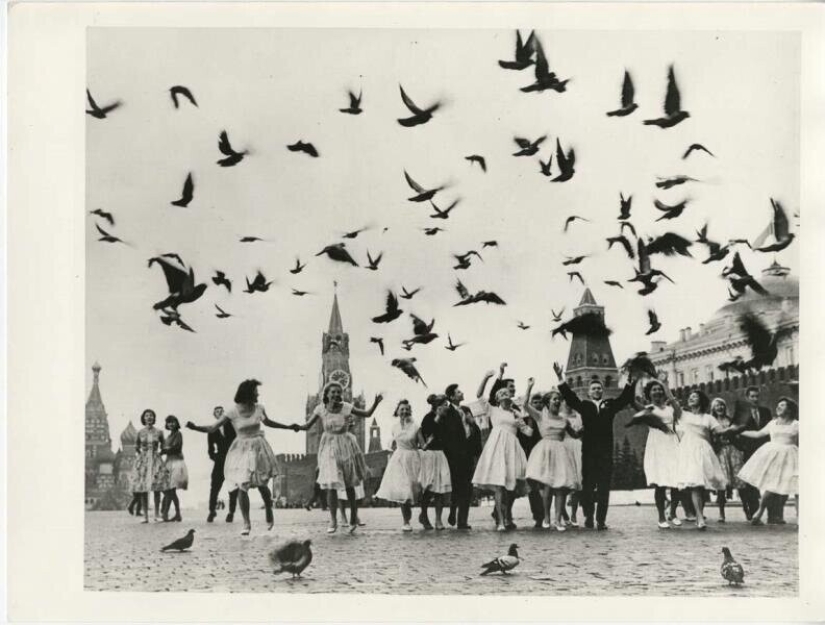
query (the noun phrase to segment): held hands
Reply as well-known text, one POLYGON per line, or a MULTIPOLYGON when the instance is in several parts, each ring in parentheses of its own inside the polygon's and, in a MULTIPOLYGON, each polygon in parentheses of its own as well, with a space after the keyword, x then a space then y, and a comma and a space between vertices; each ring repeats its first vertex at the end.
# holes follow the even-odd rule
POLYGON ((300 425, 296 423, 293 424, 289 426, 289 428, 296 432, 300 431, 302 429, 300 425))

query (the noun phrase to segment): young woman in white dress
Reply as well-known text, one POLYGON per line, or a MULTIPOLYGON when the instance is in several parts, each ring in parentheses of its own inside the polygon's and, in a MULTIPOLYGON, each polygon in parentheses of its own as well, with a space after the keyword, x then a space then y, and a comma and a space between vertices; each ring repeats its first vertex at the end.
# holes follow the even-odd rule
POLYGON ((687 410, 683 411, 677 425, 677 430, 681 436, 678 451, 676 474, 678 488, 689 493, 697 514, 697 529, 705 531, 704 503, 706 490, 718 491, 727 489, 727 480, 711 443, 713 434, 723 436, 729 431, 707 412, 710 402, 708 397, 700 390, 694 390, 688 395, 687 410))
POLYGON ((760 505, 751 522, 755 525, 763 525, 761 518, 766 508, 775 497, 795 495, 796 516, 798 520, 798 466, 798 442, 799 428, 797 403, 790 398, 781 397, 775 411, 775 418, 759 431, 743 431, 738 435, 746 438, 757 439, 770 436, 770 441, 760 447, 745 464, 739 474, 741 479, 757 488, 762 494, 760 505))
POLYGON ((419 477, 421 462, 419 447, 424 443, 420 428, 413 420, 411 407, 407 399, 402 399, 397 406, 393 415, 399 420, 393 427, 392 452, 383 476, 380 487, 376 493, 377 498, 400 503, 403 523, 402 530, 406 532, 413 531, 410 523, 412 516, 412 507, 419 499, 421 492, 419 477))
POLYGON ((674 489, 678 488, 677 465, 679 439, 674 428, 682 413, 681 407, 670 391, 666 381, 652 380, 644 386, 644 397, 648 403, 645 408, 652 414, 656 416, 671 430, 667 433, 654 428, 649 428, 644 457, 643 466, 648 485, 654 487, 654 495, 658 516, 658 526, 661 530, 670 528, 666 512, 666 492, 668 488, 674 489))
POLYGON ((497 531, 505 531, 508 527, 514 527, 511 510, 511 503, 516 497, 526 494, 527 490, 525 479, 527 459, 516 435, 518 430, 529 436, 533 431, 526 423, 514 403, 509 391, 506 387, 498 390, 495 396, 498 406, 486 405, 491 425, 491 431, 477 464, 472 480, 473 484, 482 489, 493 491, 496 503, 497 531))
POLYGON ((526 477, 528 481, 540 485, 545 517, 542 526, 546 529, 552 527, 559 531, 565 531, 566 527, 562 519, 567 493, 579 487, 575 462, 569 447, 564 444, 565 438, 573 432, 571 423, 560 411, 562 400, 561 394, 557 391, 551 391, 543 396, 543 409, 537 410, 528 400, 531 395, 534 380, 530 377, 524 400, 523 408, 535 421, 543 438, 531 450, 526 469, 526 477), (550 514, 551 500, 555 507, 555 517, 551 524, 550 514))
POLYGON ((421 421, 421 433, 424 440, 420 454, 420 468, 418 480, 421 487, 421 511, 419 515, 419 522, 426 531, 434 529, 429 520, 428 509, 431 502, 435 505, 435 530, 440 531, 444 529, 442 518, 444 506, 449 507, 452 490, 452 479, 447 458, 444 452, 443 434, 444 430, 444 420, 449 413, 450 403, 446 395, 441 394, 428 396, 427 401, 431 408, 421 421))

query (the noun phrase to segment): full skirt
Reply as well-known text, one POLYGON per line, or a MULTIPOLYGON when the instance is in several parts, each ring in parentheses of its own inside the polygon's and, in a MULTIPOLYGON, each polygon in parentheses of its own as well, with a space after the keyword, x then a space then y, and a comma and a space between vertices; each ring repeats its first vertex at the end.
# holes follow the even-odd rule
POLYGON ((582 440, 568 436, 564 440, 564 444, 570 453, 572 457, 576 473, 576 482, 577 486, 574 490, 581 490, 582 486, 582 440))
POLYGON ((524 495, 527 491, 525 479, 527 463, 527 459, 515 434, 500 428, 493 428, 480 456, 471 482, 480 489, 493 490, 502 486, 508 491, 513 491, 520 495, 524 495))
POLYGON ((644 456, 643 466, 648 485, 664 487, 678 488, 678 481, 677 468, 679 448, 679 441, 675 434, 671 433, 667 434, 659 430, 649 429, 644 456))
POLYGON ((413 503, 417 501, 421 491, 419 476, 421 468, 421 459, 418 450, 396 449, 392 454, 389 460, 382 479, 381 484, 376 494, 377 498, 400 503, 413 503))
POLYGON ((237 488, 246 489, 268 485, 269 480, 277 475, 277 463, 274 453, 263 435, 246 438, 239 437, 234 440, 227 453, 224 466, 224 476, 230 490, 237 488))
POLYGON ((544 438, 531 451, 526 467, 526 478, 541 485, 548 486, 554 489, 580 490, 581 484, 577 477, 576 467, 571 449, 561 441, 544 438))
POLYGON ((687 488, 704 488, 712 490, 725 490, 728 483, 718 459, 710 443, 706 440, 698 436, 684 435, 678 447, 677 472, 677 485, 678 489, 687 488))
POLYGON ((167 458, 166 463, 169 473, 169 489, 181 489, 186 490, 188 487, 188 479, 189 479, 187 467, 183 458, 167 458))
POLYGON ((317 481, 321 488, 338 490, 348 487, 354 487, 362 483, 368 475, 368 471, 365 459, 354 435, 348 432, 340 433, 324 432, 319 443, 318 456, 318 476, 317 481))
POLYGON ((742 468, 744 463, 744 456, 742 451, 737 448, 732 444, 726 444, 721 447, 716 454, 726 478, 729 487, 738 489, 743 487, 744 483, 738 476, 738 474, 742 468))
POLYGON ((799 494, 798 481, 798 447, 794 445, 783 444, 768 442, 755 451, 739 473, 741 479, 757 488, 761 492, 769 492, 782 495, 795 495, 799 494))
POLYGON ((427 491, 437 494, 444 494, 452 492, 452 484, 450 468, 446 457, 442 450, 426 450, 420 452, 420 469, 418 475, 418 480, 422 491, 427 491))
POLYGON ((159 454, 146 450, 137 455, 132 475, 132 492, 142 493, 157 492, 168 490, 169 486, 169 472, 165 462, 159 454))
MULTIPOLYGON (((363 482, 353 487, 355 499, 357 502, 365 498, 365 491, 364 487, 363 482)), ((349 500, 349 498, 345 488, 341 488, 337 490, 337 495, 339 502, 344 502, 349 500)))

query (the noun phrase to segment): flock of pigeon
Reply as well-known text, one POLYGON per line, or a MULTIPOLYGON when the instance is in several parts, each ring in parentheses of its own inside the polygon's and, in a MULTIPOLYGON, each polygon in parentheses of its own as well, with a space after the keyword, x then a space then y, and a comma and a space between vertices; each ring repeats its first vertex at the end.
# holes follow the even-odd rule
MULTIPOLYGON (((693 258, 690 248, 696 243, 708 248, 704 264, 721 262, 733 252, 731 264, 720 273, 727 281, 730 302, 742 297, 749 289, 764 296, 767 292, 746 269, 736 246, 742 245, 761 253, 778 252, 789 246, 794 239, 785 210, 778 201, 771 199, 773 217, 759 243, 736 238, 723 243, 711 239, 706 223, 694 241, 672 231, 654 237, 638 236, 631 219, 633 196, 619 192, 618 233, 606 239, 608 253, 617 246, 632 268, 634 276, 624 282, 641 286, 637 293, 646 297, 671 278, 652 264, 657 256, 693 258), (775 242, 764 246, 767 233, 773 234, 775 242)), ((162 269, 169 295, 153 305, 162 323, 195 332, 182 318, 179 308, 200 300, 209 285, 197 282, 193 269, 174 251, 147 259, 149 269, 156 265, 162 269)), ((550 68, 540 40, 533 31, 525 41, 517 30, 514 59, 499 60, 499 66, 506 71, 524 71, 532 66, 535 81, 519 89, 525 93, 550 92, 566 94, 570 78, 560 79, 550 68)), ((771 364, 776 355, 776 339, 755 316, 746 314, 739 320, 750 341, 754 357, 726 363, 723 367, 743 371, 771 364)), ((659 118, 643 120, 643 124, 668 129, 691 117, 683 108, 673 65, 669 67, 663 113, 659 118)), ((555 183, 563 183, 575 177, 576 154, 572 147, 565 150, 557 137, 554 151, 545 162, 538 156, 540 173, 555 183)), ((561 314, 555 314, 552 335, 567 338, 568 334, 607 335, 611 332, 598 314, 583 314, 563 321, 561 314)), ((436 204, 436 197, 446 186, 421 185, 405 169, 404 178, 414 194, 407 201, 431 204, 433 220, 447 220, 461 200, 455 198, 449 206, 436 204)), ((401 102, 410 115, 396 119, 402 127, 409 128, 433 122, 442 102, 432 102, 423 107, 416 104, 400 85, 401 102)), ((343 234, 343 241, 333 242, 314 254, 325 257, 331 262, 361 268, 346 245, 369 228, 363 228, 343 234)), ((478 304, 507 305, 503 297, 485 289, 471 290, 458 278, 454 286, 459 298, 454 307, 478 304)), ((427 345, 440 336, 434 332, 435 320, 426 321, 411 313, 413 336, 401 342, 401 349, 410 351, 416 346, 427 345)), ((611 118, 628 118, 638 109, 631 72, 624 71, 619 107, 604 113, 611 118)), ((218 139, 218 165, 225 168, 239 166, 251 152, 234 148, 226 131, 221 132, 218 139)), ((396 321, 403 313, 397 292, 387 292, 384 309, 371 320, 377 327, 396 321)), ((116 222, 113 214, 97 208, 90 212, 108 224, 95 223, 102 243, 125 243, 111 232, 116 222)), ((656 198, 653 206, 662 213, 658 220, 673 223, 689 208, 689 197, 671 205, 656 198)), ((533 139, 514 137, 518 149, 512 156, 520 158, 537 156, 547 135, 533 139)), ((199 106, 189 88, 178 84, 169 90, 174 107, 199 106)), ((586 285, 581 268, 587 253, 566 258, 562 263, 571 282, 575 279, 586 285)), ((414 381, 427 385, 416 367, 414 357, 392 359, 390 363, 414 381)), ((88 115, 102 121, 122 104, 118 101, 100 107, 87 89, 88 115)), ((246 294, 265 293, 273 282, 260 269, 253 278, 245 277, 246 294)), ((188 207, 197 189, 191 172, 184 181, 180 197, 169 203, 176 207, 188 207)), ((665 191, 699 181, 682 174, 658 179, 654 186, 665 191)), ((468 269, 475 260, 484 261, 480 251, 473 249, 454 255, 456 271, 468 269)), ((301 140, 286 146, 289 151, 320 159, 322 153, 312 143, 301 140)), ((694 157, 717 158, 710 149, 696 142, 681 152, 682 161, 694 157)), ((362 115, 363 93, 348 93, 349 105, 338 110, 345 115, 362 115)), ((217 271, 210 281, 232 293, 233 281, 222 271, 217 271)), ((367 251, 366 270, 378 271, 384 254, 367 251)), ((477 165, 483 174, 487 172, 487 160, 483 155, 473 154, 465 156, 471 167, 477 165)), ((662 325, 654 309, 648 309, 649 335, 658 331, 662 325)), ((564 221, 564 234, 577 222, 590 223, 589 219, 573 214, 564 221)), ((297 276, 307 265, 298 258, 289 273, 297 276)), ((404 286, 400 299, 411 300, 421 289, 408 290, 404 286)), ((448 335, 446 349, 453 351, 463 346, 448 335)), ((481 250, 498 248, 497 240, 479 242, 481 250)), ((445 229, 435 226, 423 229, 426 236, 435 236, 445 229)), ((215 304, 217 318, 225 319, 233 315, 215 304)), ((384 356, 383 337, 374 336, 370 338, 384 356)), ((238 242, 251 245, 263 239, 247 235, 238 242)), ((625 289, 621 280, 603 280, 605 285, 625 289)), ((301 297, 310 293, 292 288, 292 295, 301 297)), ((519 320, 518 328, 526 330, 531 327, 519 320)))
MULTIPOLYGON (((302 572, 311 564, 313 557, 310 539, 302 540, 291 540, 277 546, 268 552, 268 558, 273 568, 273 574, 290 573, 293 579, 301 576, 302 572)), ((498 556, 481 565, 480 577, 495 573, 508 574, 519 565, 521 560, 518 551, 518 544, 510 544, 507 555, 498 556)), ((724 558, 721 567, 721 576, 731 585, 739 586, 744 583, 744 570, 741 564, 735 561, 728 547, 723 547, 722 551, 724 558)), ((162 548, 160 552, 175 551, 179 553, 190 550, 193 546, 195 530, 191 528, 184 537, 176 540, 162 548)))

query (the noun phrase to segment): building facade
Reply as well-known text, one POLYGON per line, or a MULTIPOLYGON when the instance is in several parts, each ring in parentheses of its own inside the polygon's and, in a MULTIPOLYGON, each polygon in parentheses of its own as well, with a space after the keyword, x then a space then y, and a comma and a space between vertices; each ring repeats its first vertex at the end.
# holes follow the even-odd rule
POLYGON ((673 342, 653 341, 649 356, 658 370, 667 372, 669 384, 674 388, 707 384, 732 376, 720 370, 718 365, 741 356, 745 359, 752 357, 744 335, 738 324, 738 317, 745 312, 753 312, 773 332, 782 331, 782 337, 777 341, 778 355, 773 367, 793 367, 798 364, 799 320, 799 285, 797 280, 789 274, 789 270, 775 263, 763 271, 760 283, 769 293, 764 296, 749 291, 745 296, 724 306, 708 321, 699 325, 697 331, 690 327, 680 330, 679 339, 673 342))

